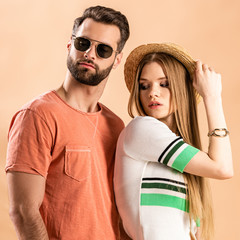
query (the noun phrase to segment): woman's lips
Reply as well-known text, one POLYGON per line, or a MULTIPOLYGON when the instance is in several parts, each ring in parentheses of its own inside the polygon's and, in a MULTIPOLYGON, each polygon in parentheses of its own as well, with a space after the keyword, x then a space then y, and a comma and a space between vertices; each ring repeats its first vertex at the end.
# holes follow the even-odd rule
POLYGON ((155 109, 163 105, 157 101, 151 101, 148 106, 150 109, 155 109))

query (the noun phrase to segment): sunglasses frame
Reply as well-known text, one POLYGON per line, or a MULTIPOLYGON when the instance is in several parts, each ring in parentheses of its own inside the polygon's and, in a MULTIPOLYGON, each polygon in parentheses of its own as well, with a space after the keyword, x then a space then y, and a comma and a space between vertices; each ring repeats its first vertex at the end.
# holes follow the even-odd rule
POLYGON ((113 48, 109 45, 96 40, 88 39, 90 38, 84 37, 78 36, 78 37, 74 35, 72 35, 72 40, 74 40, 74 46, 77 50, 81 52, 85 52, 89 50, 90 48, 91 50, 92 44, 92 42, 97 42, 97 44, 95 46, 95 50, 98 57, 101 58, 106 59, 111 57, 114 51, 117 55, 119 52, 120 51, 113 50, 113 48), (75 41, 78 39, 81 38, 89 41, 90 43, 89 48, 85 50, 86 51, 82 51, 76 48, 75 45, 75 41), (112 52, 110 56, 105 58, 106 57, 101 57, 98 52, 98 46, 101 44, 108 47, 112 50, 112 52))

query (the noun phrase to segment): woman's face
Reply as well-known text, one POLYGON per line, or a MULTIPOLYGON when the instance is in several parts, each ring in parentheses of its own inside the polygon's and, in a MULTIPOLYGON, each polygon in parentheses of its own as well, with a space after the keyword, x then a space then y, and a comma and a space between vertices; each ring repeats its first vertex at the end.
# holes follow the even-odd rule
POLYGON ((173 112, 173 107, 171 101, 171 92, 170 92, 168 80, 163 71, 162 67, 156 62, 152 62, 146 64, 143 68, 140 76, 139 83, 139 88, 140 100, 144 110, 146 114, 160 120, 166 124, 170 128, 172 127, 174 115, 173 112))

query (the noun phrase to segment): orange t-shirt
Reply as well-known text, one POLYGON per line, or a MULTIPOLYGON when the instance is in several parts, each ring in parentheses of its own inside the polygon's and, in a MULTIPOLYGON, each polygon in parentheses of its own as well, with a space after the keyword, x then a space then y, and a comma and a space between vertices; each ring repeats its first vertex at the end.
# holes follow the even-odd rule
POLYGON ((9 132, 9 141, 7 153, 7 158, 6 171, 16 171, 42 175, 46 180, 46 189, 44 199, 40 209, 41 214, 45 223, 50 239, 79 240, 79 239, 100 240, 111 240, 119 239, 119 216, 116 209, 113 191, 113 173, 116 142, 119 135, 124 126, 123 121, 102 104, 99 104, 101 110, 94 113, 84 113, 73 108, 66 103, 59 97, 55 91, 51 91, 42 95, 36 99, 24 106, 23 109, 16 113, 12 120, 9 132))

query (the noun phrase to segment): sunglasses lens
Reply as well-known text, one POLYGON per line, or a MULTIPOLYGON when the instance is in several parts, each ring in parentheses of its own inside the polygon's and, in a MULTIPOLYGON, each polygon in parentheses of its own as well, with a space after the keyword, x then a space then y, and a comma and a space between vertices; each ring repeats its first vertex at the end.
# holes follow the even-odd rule
POLYGON ((84 38, 79 37, 75 39, 74 44, 75 48, 78 50, 83 52, 84 51, 88 50, 91 44, 89 40, 84 38))
POLYGON ((99 56, 99 57, 104 58, 109 58, 112 54, 113 50, 110 46, 103 44, 99 44, 97 47, 97 52, 99 56))

